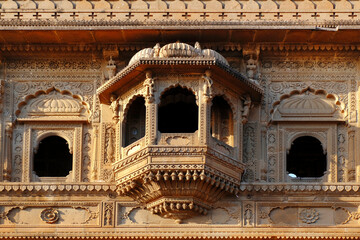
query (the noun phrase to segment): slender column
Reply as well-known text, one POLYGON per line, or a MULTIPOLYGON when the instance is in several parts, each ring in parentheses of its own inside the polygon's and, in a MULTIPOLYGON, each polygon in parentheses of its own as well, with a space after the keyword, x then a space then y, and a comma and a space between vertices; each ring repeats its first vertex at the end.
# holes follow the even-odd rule
POLYGON ((5 133, 6 137, 5 142, 5 157, 4 162, 3 175, 4 181, 8 182, 11 181, 12 163, 12 145, 11 143, 12 139, 13 127, 13 123, 6 123, 5 133))
POLYGON ((157 106, 154 95, 155 90, 154 86, 155 86, 154 78, 152 76, 152 72, 147 70, 146 74, 146 78, 144 82, 144 85, 146 88, 145 96, 146 100, 146 145, 154 145, 156 144, 157 136, 157 106))
POLYGON ((209 144, 210 130, 211 119, 210 112, 211 103, 212 95, 212 89, 213 81, 211 78, 211 72, 210 70, 206 70, 204 75, 202 77, 203 83, 203 87, 198 99, 199 109, 199 142, 201 145, 205 145, 209 144))
POLYGON ((91 175, 91 180, 95 181, 96 180, 98 179, 98 159, 100 158, 97 158, 98 140, 99 129, 98 125, 94 125, 93 130, 93 142, 92 144, 93 150, 91 175))

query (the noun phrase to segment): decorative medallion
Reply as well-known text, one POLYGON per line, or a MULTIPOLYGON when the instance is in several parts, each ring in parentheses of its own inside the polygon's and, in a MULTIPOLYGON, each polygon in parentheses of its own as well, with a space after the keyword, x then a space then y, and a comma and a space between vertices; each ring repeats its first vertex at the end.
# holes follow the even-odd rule
POLYGON ((50 208, 45 208, 41 213, 41 219, 45 222, 49 224, 52 224, 58 221, 59 217, 59 213, 56 209, 50 208))
POLYGON ((312 208, 305 208, 307 209, 303 209, 300 213, 300 215, 299 217, 301 221, 307 224, 311 224, 316 222, 319 218, 319 213, 316 209, 312 208))

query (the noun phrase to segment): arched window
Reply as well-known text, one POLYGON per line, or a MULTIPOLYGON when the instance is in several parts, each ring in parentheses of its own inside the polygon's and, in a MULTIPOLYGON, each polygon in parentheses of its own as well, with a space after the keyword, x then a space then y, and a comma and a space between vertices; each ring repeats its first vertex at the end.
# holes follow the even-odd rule
POLYGON ((145 99, 142 97, 137 97, 131 104, 128 110, 126 115, 125 126, 125 145, 123 146, 127 146, 145 136, 145 118, 146 114, 145 99))
POLYGON ((324 153, 323 148, 320 141, 314 137, 308 136, 304 136, 296 139, 292 142, 291 148, 287 156, 287 171, 290 177, 307 178, 313 178, 322 177, 326 170, 327 161, 326 158, 326 153, 324 153))
POLYGON ((233 145, 233 114, 230 106, 226 100, 221 96, 217 96, 212 99, 211 115, 211 129, 210 129, 212 137, 224 142, 229 145, 233 145))
POLYGON ((49 136, 40 141, 37 151, 34 155, 33 168, 37 176, 42 177, 63 177, 67 176, 72 169, 72 160, 73 158, 66 140, 60 137, 56 136, 49 136))
POLYGON ((192 133, 198 130, 198 107, 196 103, 195 95, 190 91, 184 88, 180 87, 176 87, 170 89, 164 93, 161 97, 161 101, 159 106, 158 117, 158 128, 160 132, 165 133, 192 133))

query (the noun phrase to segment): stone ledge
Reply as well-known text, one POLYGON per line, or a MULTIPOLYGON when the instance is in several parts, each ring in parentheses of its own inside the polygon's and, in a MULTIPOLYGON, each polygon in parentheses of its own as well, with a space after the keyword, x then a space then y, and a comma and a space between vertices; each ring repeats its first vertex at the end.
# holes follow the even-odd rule
POLYGON ((80 183, 76 184, 72 183, 44 183, 0 183, 0 193, 13 192, 23 192, 27 191, 32 193, 45 192, 102 192, 115 192, 116 188, 115 184, 107 183, 80 183))
POLYGON ((274 184, 268 183, 257 183, 253 184, 249 183, 242 183, 240 187, 240 192, 253 192, 251 191, 260 192, 306 192, 334 192, 338 193, 340 192, 347 193, 359 192, 360 188, 360 183, 348 184, 350 183, 278 183, 280 184, 272 183, 274 184))

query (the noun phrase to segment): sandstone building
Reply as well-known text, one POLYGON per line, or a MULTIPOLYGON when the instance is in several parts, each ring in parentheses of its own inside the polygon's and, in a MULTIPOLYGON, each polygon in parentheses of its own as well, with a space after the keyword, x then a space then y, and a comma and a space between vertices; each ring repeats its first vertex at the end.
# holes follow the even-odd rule
POLYGON ((360 209, 359 100, 360 2, 356 0, 0 0, 0 239, 283 239, 299 238, 346 239, 359 239, 360 209))

